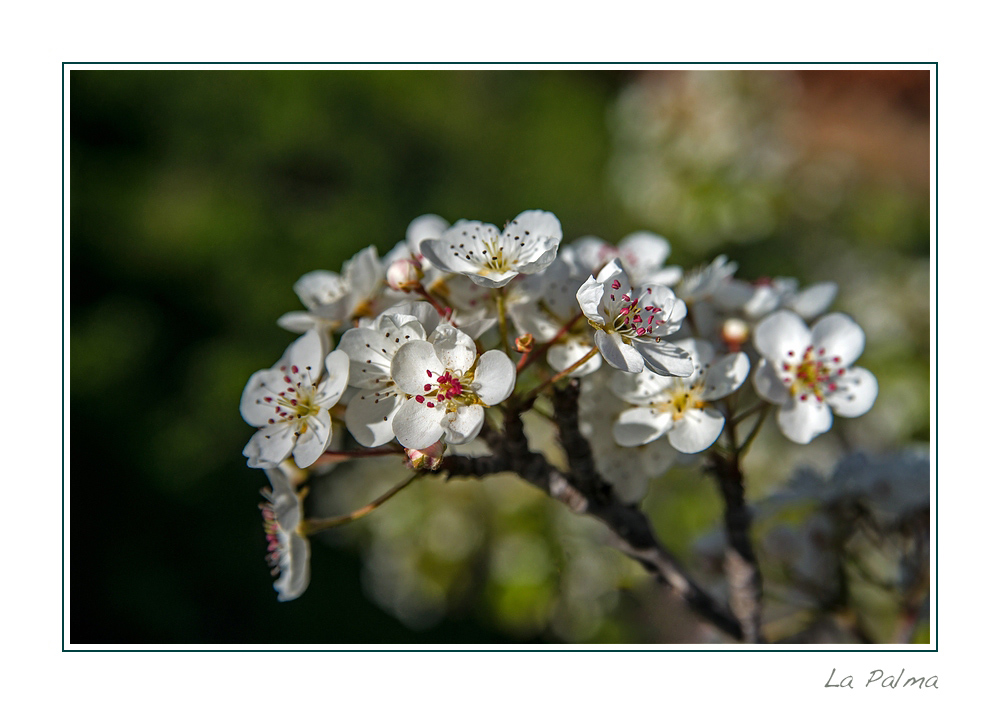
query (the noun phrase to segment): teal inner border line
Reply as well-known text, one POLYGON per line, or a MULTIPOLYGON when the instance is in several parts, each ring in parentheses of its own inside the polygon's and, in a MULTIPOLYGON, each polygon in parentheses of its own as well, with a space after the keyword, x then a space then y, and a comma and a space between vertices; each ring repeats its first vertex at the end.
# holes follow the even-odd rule
MULTIPOLYGON (((66 68, 75 65, 216 65, 229 66, 238 65, 415 66, 430 67, 453 65, 499 66, 526 65, 536 66, 553 65, 602 66, 615 65, 651 66, 694 65, 752 65, 764 67, 789 65, 851 66, 860 65, 915 65, 933 67, 934 86, 935 152, 934 198, 935 214, 935 255, 939 246, 939 168, 939 115, 938 62, 903 61, 795 62, 620 62, 571 61, 567 62, 342 62, 196 62, 98 62, 64 61, 61 66, 62 114, 61 128, 62 164, 61 170, 62 264, 61 274, 62 404, 62 476, 61 531, 62 539, 61 652, 137 652, 248 652, 335 652, 358 653, 411 652, 417 653, 448 652, 572 653, 651 652, 716 653, 801 652, 833 653, 848 652, 901 653, 939 653, 939 569, 935 569, 934 634, 935 646, 933 650, 917 649, 745 649, 629 649, 617 648, 595 649, 560 649, 556 648, 510 649, 467 648, 463 649, 280 649, 67 649, 65 628, 66 610, 65 526, 66 510, 65 496, 66 470, 65 452, 66 436, 66 222, 65 200, 66 168, 66 68)), ((938 264, 935 260, 934 291, 935 315, 935 356, 940 353, 937 318, 939 305, 938 264)), ((936 437, 939 414, 937 381, 940 367, 935 359, 935 395, 934 432, 936 437)), ((939 519, 939 501, 935 513, 935 563, 938 555, 939 519)), ((935 494, 939 493, 939 455, 935 448, 935 494)))

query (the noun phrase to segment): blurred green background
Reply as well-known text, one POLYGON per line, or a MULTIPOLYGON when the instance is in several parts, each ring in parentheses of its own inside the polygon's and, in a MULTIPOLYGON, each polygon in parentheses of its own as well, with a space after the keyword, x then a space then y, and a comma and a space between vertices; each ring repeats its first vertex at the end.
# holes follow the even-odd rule
MULTIPOLYGON (((300 307, 291 285, 310 269, 338 270, 345 259, 371 243, 383 254, 402 238, 409 220, 424 213, 502 223, 526 208, 549 209, 561 219, 566 241, 592 233, 614 242, 631 230, 650 229, 671 239, 671 263, 691 267, 724 252, 741 264, 740 278, 790 274, 805 283, 837 279, 842 289, 834 307, 851 313, 870 336, 862 364, 879 376, 881 392, 875 409, 805 448, 792 450, 768 427, 748 464, 750 497, 764 496, 801 460, 824 468, 849 447, 883 450, 929 439, 928 72, 404 71, 310 71, 72 71, 70 78, 70 462, 71 556, 70 639, 72 643, 431 643, 672 641, 697 627, 625 560, 599 543, 590 526, 510 478, 487 484, 420 484, 371 519, 314 544, 311 588, 298 601, 278 604, 263 559, 264 539, 257 507, 263 474, 247 468, 240 452, 253 431, 238 416, 239 396, 251 372, 273 363, 293 337, 275 325, 277 316, 300 307), (451 529, 461 552, 416 536, 428 528, 451 529), (601 576, 573 571, 600 562, 601 576)), ((716 525, 720 510, 712 485, 695 472, 682 470, 656 482, 646 503, 664 540, 687 560, 694 537, 716 525)), ((317 503, 356 505, 399 475, 392 466, 334 472, 316 485, 317 503)))

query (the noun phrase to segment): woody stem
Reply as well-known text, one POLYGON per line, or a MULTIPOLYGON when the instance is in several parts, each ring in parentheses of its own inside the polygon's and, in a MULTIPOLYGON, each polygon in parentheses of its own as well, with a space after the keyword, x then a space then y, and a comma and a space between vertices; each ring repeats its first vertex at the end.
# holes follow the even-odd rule
POLYGON ((583 316, 582 312, 577 315, 559 329, 555 336, 530 354, 526 354, 522 359, 517 368, 518 373, 529 366, 535 361, 542 356, 559 340, 566 335, 583 316))
POLYGON ((345 515, 321 519, 311 519, 304 521, 300 527, 305 535, 311 535, 320 531, 336 527, 359 519, 370 513, 411 484, 427 472, 417 471, 408 478, 395 486, 368 504, 345 515))

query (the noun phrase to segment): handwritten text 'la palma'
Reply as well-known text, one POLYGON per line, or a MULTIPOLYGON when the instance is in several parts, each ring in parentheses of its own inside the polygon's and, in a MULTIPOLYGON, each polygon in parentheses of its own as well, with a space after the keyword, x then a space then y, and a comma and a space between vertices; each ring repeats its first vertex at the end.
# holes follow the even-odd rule
MULTIPOLYGON (((903 677, 905 668, 896 676, 892 675, 886 676, 881 669, 872 670, 868 680, 865 684, 865 688, 877 683, 883 688, 897 689, 902 681, 902 688, 913 687, 918 689, 929 688, 938 688, 938 676, 922 677, 909 677, 904 682, 903 677)), ((835 680, 836 670, 835 667, 823 688, 853 688, 853 676, 849 675, 841 678, 838 685, 835 680)))

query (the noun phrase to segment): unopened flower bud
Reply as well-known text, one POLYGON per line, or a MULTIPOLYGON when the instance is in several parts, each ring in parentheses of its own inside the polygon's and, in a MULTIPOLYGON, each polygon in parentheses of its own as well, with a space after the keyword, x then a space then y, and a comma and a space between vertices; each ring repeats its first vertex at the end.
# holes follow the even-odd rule
POLYGON ((415 469, 423 469, 433 471, 437 470, 441 465, 446 447, 440 440, 430 446, 422 449, 408 448, 405 451, 409 465, 415 469))
POLYGON ((525 353, 529 352, 533 349, 535 340, 532 333, 526 333, 516 338, 515 345, 517 352, 521 353, 525 353))
POLYGON ((723 340, 731 352, 739 351, 744 343, 750 338, 750 330, 748 325, 744 320, 737 318, 730 318, 724 321, 721 332, 723 340))
POLYGON ((418 262, 412 259, 407 259, 403 258, 392 262, 387 270, 386 279, 389 287, 394 290, 401 291, 410 291, 419 288, 421 279, 423 278, 423 272, 418 262))

